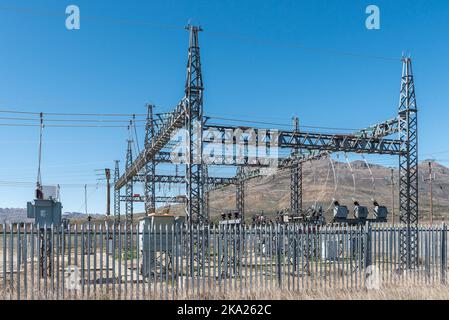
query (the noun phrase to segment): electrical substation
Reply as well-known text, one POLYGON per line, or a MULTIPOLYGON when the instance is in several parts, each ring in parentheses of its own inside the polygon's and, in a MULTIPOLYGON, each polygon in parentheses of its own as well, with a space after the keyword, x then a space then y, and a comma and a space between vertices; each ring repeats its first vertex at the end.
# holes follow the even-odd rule
MULTIPOLYGON (((40 112, 39 160, 35 200, 27 204, 27 216, 34 223, 2 226, 1 241, 3 288, 20 298, 23 292, 33 298, 35 288, 57 298, 97 297, 110 294, 112 298, 182 298, 215 292, 237 292, 278 288, 292 291, 313 288, 367 288, 367 272, 381 265, 382 276, 388 280, 398 276, 425 275, 424 282, 447 281, 447 226, 429 228, 418 224, 418 114, 411 57, 403 57, 400 80, 399 105, 383 122, 372 124, 347 134, 307 131, 310 127, 300 125, 300 117, 294 116, 290 128, 270 129, 268 123, 208 116, 203 95, 206 86, 202 72, 200 42, 201 26, 187 25, 188 40, 186 79, 182 97, 170 112, 158 113, 155 105, 147 103, 145 114, 140 114, 145 125, 145 137, 138 139, 135 114, 127 127, 128 135, 125 160, 115 160, 114 169, 98 169, 106 183, 106 214, 99 218, 89 214, 87 206, 87 185, 84 185, 85 217, 73 224, 63 216, 58 187, 42 186, 41 167, 44 120, 40 112), (399 172, 399 225, 390 225, 391 212, 384 201, 377 197, 373 171, 365 155, 397 157, 399 172), (285 176, 275 181, 288 182, 288 198, 281 210, 267 207, 250 216, 249 188, 252 182, 281 175, 285 176), (316 184, 324 190, 332 176, 334 183, 333 194, 317 201, 322 192, 316 192, 303 176, 309 166, 315 170, 320 160, 328 163, 325 184, 316 184), (339 154, 344 154, 353 181, 352 200, 337 196, 339 154), (357 195, 356 177, 348 155, 360 155, 365 163, 358 169, 370 171, 372 187, 357 195), (223 196, 225 188, 230 195, 232 204, 222 196, 226 208, 211 207, 211 198, 216 195, 223 196), (302 199, 306 191, 318 197, 312 205, 302 199), (137 212, 137 203, 144 206, 144 215, 137 212), (172 213, 181 208, 183 213, 172 213), (139 150, 139 141, 145 141, 139 150)), ((394 181, 392 168, 390 183, 394 200, 394 181)))
MULTIPOLYGON (((279 216, 279 223, 324 224, 322 207, 303 208, 302 168, 304 163, 327 157, 336 152, 398 156, 399 165, 399 188, 400 222, 406 226, 400 233, 400 255, 402 268, 413 268, 417 265, 418 187, 417 108, 411 58, 403 57, 399 108, 386 121, 368 126, 364 129, 350 134, 330 134, 305 131, 301 129, 298 118, 294 118, 294 129, 274 132, 268 128, 252 127, 210 123, 203 100, 204 83, 202 74, 199 38, 202 27, 188 25, 189 43, 187 61, 187 76, 184 90, 185 94, 171 113, 155 114, 153 105, 147 105, 146 131, 144 148, 133 160, 132 139, 128 141, 124 172, 120 174, 119 161, 116 161, 114 180, 114 215, 116 222, 121 220, 120 202, 125 202, 126 223, 130 225, 133 220, 133 202, 144 202, 147 215, 156 212, 157 203, 184 205, 186 222, 191 231, 193 226, 210 223, 209 208, 209 193, 224 186, 236 185, 236 211, 229 213, 224 212, 219 224, 229 226, 245 223, 245 183, 249 180, 260 176, 262 171, 272 164, 251 155, 248 147, 255 136, 259 145, 267 145, 271 142, 280 150, 277 169, 290 171, 290 209, 279 216), (170 149, 174 147, 172 135, 180 129, 186 130, 185 158, 182 164, 185 168, 185 175, 179 175, 179 163, 174 164, 170 149), (226 147, 242 149, 242 159, 215 156, 213 161, 204 161, 209 144, 215 144, 218 140, 226 147), (236 176, 231 178, 209 176, 208 168, 223 165, 236 167, 236 176), (171 196, 158 194, 157 185, 162 189, 172 185, 184 185, 185 195, 171 196), (173 165, 173 175, 158 175, 157 168, 161 165, 173 165), (143 196, 133 194, 134 185, 143 182, 145 192, 143 196), (234 132, 250 132, 236 138, 234 132)), ((350 207, 333 198, 333 220, 326 223, 363 224, 367 222, 387 222, 388 212, 386 206, 373 199, 372 207, 363 206, 355 198, 350 207)), ((266 221, 263 217, 252 217, 255 223, 266 221)))

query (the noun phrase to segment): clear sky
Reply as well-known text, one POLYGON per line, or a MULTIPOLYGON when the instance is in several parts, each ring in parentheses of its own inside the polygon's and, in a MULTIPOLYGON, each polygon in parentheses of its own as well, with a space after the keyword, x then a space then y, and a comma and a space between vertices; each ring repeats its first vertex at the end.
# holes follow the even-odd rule
MULTIPOLYGON (((204 108, 207 115, 286 123, 296 114, 303 125, 349 128, 361 128, 396 116, 399 95, 402 51, 413 57, 417 99, 419 108, 419 144, 421 160, 432 157, 449 165, 448 120, 449 58, 449 2, 445 0, 411 1, 317 1, 224 1, 150 1, 54 0, 24 1, 0 1, 0 110, 75 113, 145 113, 144 105, 149 102, 156 104, 159 112, 171 110, 183 95, 188 41, 188 32, 182 29, 189 21, 204 28, 200 40, 205 86, 204 108), (65 28, 65 7, 71 4, 79 5, 81 12, 81 30, 69 31, 65 28), (380 7, 381 30, 367 30, 365 9, 370 3, 380 7), (398 59, 377 59, 372 56, 398 59)), ((114 166, 113 159, 124 159, 128 134, 126 127, 127 117, 121 117, 123 128, 65 128, 49 127, 45 129, 42 174, 44 184, 62 184, 62 200, 65 211, 84 211, 84 184, 89 184, 89 211, 104 213, 104 187, 95 188, 97 169, 114 166)), ((0 207, 23 207, 32 199, 37 167, 38 127, 0 127, 0 207)), ((37 122, 1 119, 0 124, 37 122)), ((388 159, 377 162, 392 166, 396 161, 388 159)), ((4 113, 0 117, 31 117, 4 113)), ((144 134, 139 127, 140 144, 144 134)))

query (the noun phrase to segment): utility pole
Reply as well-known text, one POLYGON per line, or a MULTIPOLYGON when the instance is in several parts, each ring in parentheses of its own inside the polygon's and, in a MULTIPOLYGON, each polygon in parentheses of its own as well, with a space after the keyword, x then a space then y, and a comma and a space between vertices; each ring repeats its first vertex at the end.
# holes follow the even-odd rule
POLYGON ((37 176, 36 195, 36 199, 42 200, 44 195, 43 195, 41 174, 41 170, 42 150, 42 143, 44 124, 43 118, 43 114, 41 111, 40 116, 40 135, 39 142, 38 163, 38 172, 37 176))
POLYGON ((391 186, 392 200, 392 223, 394 227, 395 219, 395 195, 394 188, 395 190, 394 174, 394 170, 395 169, 391 168, 391 173, 390 182, 391 186))
MULTIPOLYGON (((300 160, 300 148, 296 147, 292 150, 293 157, 294 156, 298 162, 290 169, 290 179, 291 183, 290 188, 290 201, 291 199, 290 208, 291 214, 297 216, 302 213, 302 163, 298 161, 300 160)), ((293 117, 294 133, 294 140, 297 145, 299 142, 298 138, 299 130, 299 120, 297 116, 293 117)))
MULTIPOLYGON (((391 198, 392 214, 392 224, 394 227, 395 221, 395 190, 396 184, 394 180, 394 168, 390 168, 390 177, 388 183, 387 181, 387 185, 391 187, 391 194, 392 200, 391 198)), ((387 177, 384 179, 388 179, 387 177)))
POLYGON ((111 211, 110 204, 110 188, 111 170, 108 168, 104 168, 106 169, 99 169, 95 171, 99 172, 103 172, 102 174, 98 173, 97 176, 102 175, 100 176, 106 175, 104 176, 106 177, 97 179, 97 182, 102 181, 106 181, 106 210, 105 219, 107 220, 110 216, 111 211))
POLYGON ((85 193, 84 191, 85 203, 85 214, 87 215, 89 222, 90 220, 90 214, 88 214, 87 196, 87 184, 84 185, 84 189, 85 193))
MULTIPOLYGON (((115 227, 119 222, 120 224, 120 189, 118 189, 114 187, 114 223, 115 227)), ((119 160, 115 160, 114 180, 114 185, 116 184, 120 176, 119 160)))
POLYGON ((430 223, 432 226, 433 222, 433 200, 432 183, 432 163, 433 162, 429 161, 429 189, 430 213, 430 223))
POLYGON ((106 216, 109 217, 110 215, 110 182, 111 174, 110 169, 106 168, 105 171, 106 180, 107 186, 106 185, 107 191, 106 209, 106 216))
POLYGON ((424 181, 428 181, 429 187, 429 208, 430 206, 429 219, 430 225, 433 225, 433 180, 435 179, 432 174, 432 161, 429 161, 428 164, 429 169, 428 170, 429 176, 426 180, 425 178, 424 181))

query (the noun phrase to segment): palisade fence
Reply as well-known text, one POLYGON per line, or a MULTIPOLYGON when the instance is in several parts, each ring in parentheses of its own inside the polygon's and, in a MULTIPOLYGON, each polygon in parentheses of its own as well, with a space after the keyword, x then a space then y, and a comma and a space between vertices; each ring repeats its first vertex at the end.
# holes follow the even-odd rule
POLYGON ((0 298, 7 299, 168 299, 222 296, 266 290, 288 290, 292 291, 311 290, 372 288, 405 282, 432 284, 446 283, 448 263, 447 226, 419 226, 418 231, 419 238, 418 245, 419 259, 417 267, 410 271, 400 271, 399 237, 402 226, 391 226, 384 224, 368 224, 361 226, 310 226, 295 224, 272 224, 260 226, 226 225, 156 225, 150 228, 139 225, 86 223, 82 225, 69 225, 64 228, 40 228, 33 224, 23 224, 3 225, 1 230, 0 267, 0 298))

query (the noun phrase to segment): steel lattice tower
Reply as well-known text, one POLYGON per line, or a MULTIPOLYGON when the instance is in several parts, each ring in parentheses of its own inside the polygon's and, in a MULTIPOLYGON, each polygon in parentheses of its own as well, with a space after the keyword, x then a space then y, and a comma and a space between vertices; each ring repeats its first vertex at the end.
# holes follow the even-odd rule
MULTIPOLYGON (((125 200, 126 223, 129 227, 132 223, 133 217, 133 179, 131 179, 127 182, 126 187, 126 202, 125 200)), ((132 140, 128 140, 128 144, 126 158, 126 170, 131 167, 133 161, 132 150, 132 145, 133 141, 132 140)))
POLYGON ((236 199, 236 203, 237 211, 239 212, 241 220, 243 223, 245 216, 245 171, 243 167, 239 167, 237 170, 237 178, 236 199))
MULTIPOLYGON (((290 188, 291 194, 291 213, 296 216, 302 212, 302 163, 299 161, 298 163, 294 163, 290 170, 291 170, 291 190, 290 188)), ((296 117, 293 118, 294 126, 294 131, 293 133, 295 141, 297 138, 296 136, 299 132, 299 119, 296 117)), ((299 157, 300 148, 296 147, 292 150, 295 157, 299 157)))
POLYGON ((400 239, 401 265, 403 269, 411 269, 417 266, 418 260, 418 235, 417 231, 418 217, 418 136, 417 105, 415 95, 414 79, 413 75, 411 58, 403 58, 403 63, 399 109, 399 133, 403 154, 399 158, 399 181, 400 221, 407 226, 401 230, 400 239))
MULTIPOLYGON (((148 214, 155 212, 156 206, 155 186, 156 164, 154 157, 152 157, 147 163, 145 167, 145 212, 148 214)), ((153 105, 147 105, 146 133, 145 140, 145 147, 147 147, 152 140, 154 136, 155 130, 154 131, 153 105)))
POLYGON ((207 218, 206 217, 206 221, 209 221, 210 213, 210 188, 214 186, 208 183, 208 176, 209 178, 208 170, 208 166, 204 164, 203 165, 203 177, 205 184, 204 197, 204 211, 207 218))
POLYGON ((198 37, 198 33, 203 29, 195 26, 187 26, 186 28, 190 33, 188 54, 187 75, 185 90, 186 124, 186 128, 188 136, 186 155, 186 191, 187 201, 186 212, 189 223, 207 222, 207 218, 204 212, 204 183, 202 165, 202 159, 203 145, 202 141, 203 123, 203 83, 201 67, 199 42, 198 37))
MULTIPOLYGON (((114 222, 119 223, 120 221, 120 189, 114 188, 114 222)), ((115 160, 114 180, 114 184, 117 183, 117 182, 120 177, 119 160, 115 160)))

